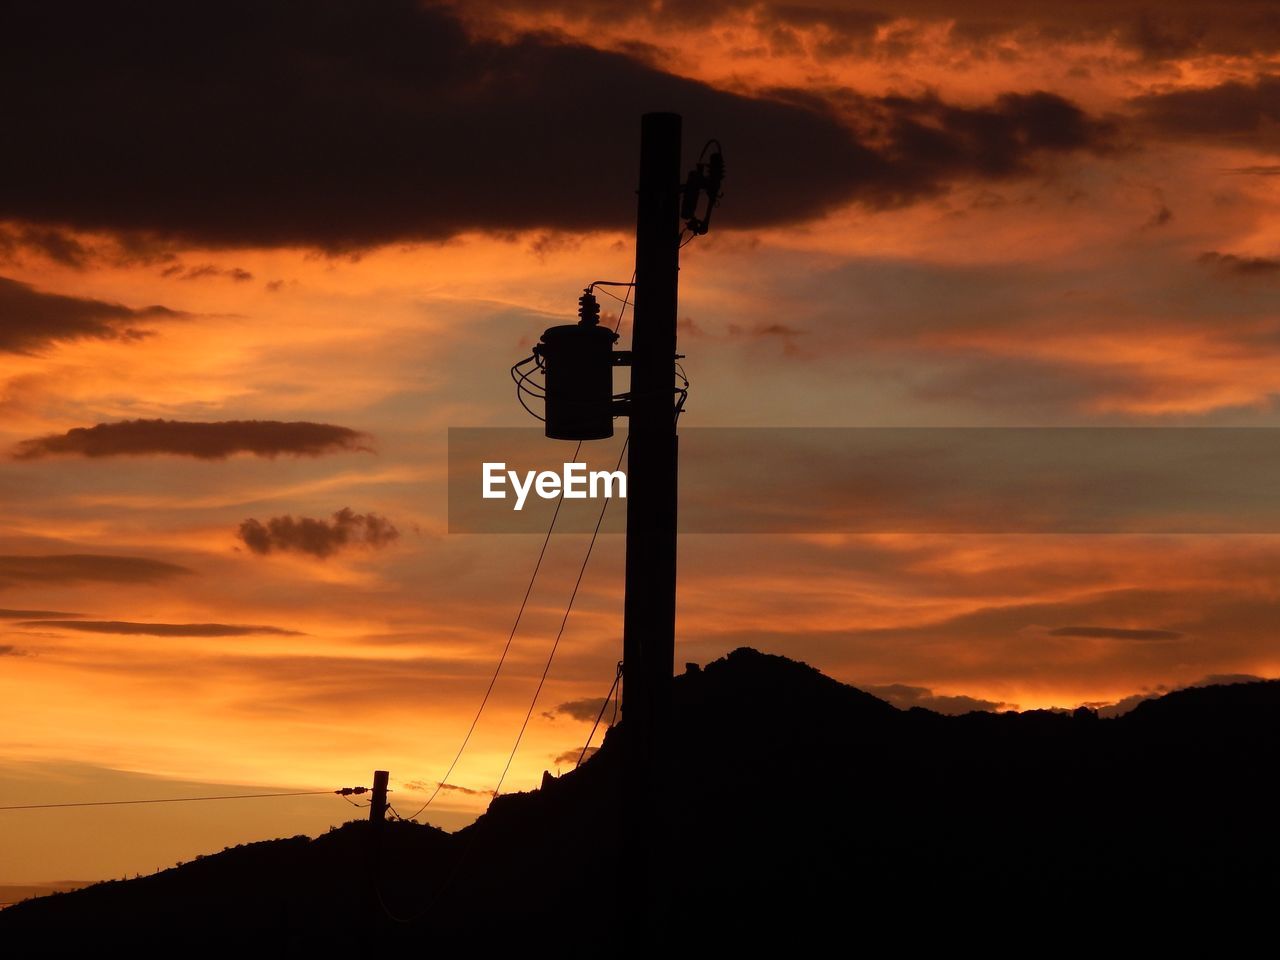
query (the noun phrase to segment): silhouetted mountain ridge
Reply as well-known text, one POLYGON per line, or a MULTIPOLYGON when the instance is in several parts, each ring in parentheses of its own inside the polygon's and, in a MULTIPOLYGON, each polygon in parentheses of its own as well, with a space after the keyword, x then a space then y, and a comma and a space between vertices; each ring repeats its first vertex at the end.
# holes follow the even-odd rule
MULTIPOLYGON (((1280 873, 1273 805, 1280 730, 1280 680, 1187 689, 1142 704, 1125 716, 1103 720, 1090 710, 944 716, 918 707, 904 711, 797 662, 744 648, 673 679, 676 726, 659 805, 652 810, 671 836, 660 886, 673 910, 670 934, 685 952, 783 940, 802 953, 836 937, 908 936, 912 944, 1051 931, 1055 942, 1130 934, 1152 940, 1176 917, 1181 937, 1195 927, 1242 934, 1271 913, 1280 873)), ((529 943, 531 937, 554 937, 561 952, 588 953, 624 934, 618 839, 622 724, 584 766, 529 792, 501 796, 477 822, 453 835, 411 823, 387 823, 377 846, 369 824, 357 821, 316 839, 296 838, 243 846, 137 881, 115 882, 22 904, 0 914, 0 938, 40 937, 46 945, 249 946, 285 950, 529 943)))
POLYGON ((1256 681, 1183 688, 1139 703, 1126 716, 1146 723, 1158 718, 1165 721, 1179 719, 1185 722, 1192 722, 1210 713, 1233 716, 1241 720, 1249 719, 1261 722, 1270 721, 1275 722, 1280 715, 1280 680, 1260 680, 1256 681))

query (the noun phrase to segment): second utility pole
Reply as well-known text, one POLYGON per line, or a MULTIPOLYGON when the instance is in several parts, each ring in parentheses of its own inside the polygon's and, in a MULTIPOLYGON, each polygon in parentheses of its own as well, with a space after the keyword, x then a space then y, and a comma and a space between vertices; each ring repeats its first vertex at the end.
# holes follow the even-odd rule
POLYGON ((649 113, 642 117, 631 365, 623 663, 624 719, 623 842, 626 900, 658 925, 664 897, 659 878, 663 873, 664 823, 659 795, 660 767, 670 728, 676 589, 677 445, 674 399, 681 193, 681 116, 670 113, 649 113))

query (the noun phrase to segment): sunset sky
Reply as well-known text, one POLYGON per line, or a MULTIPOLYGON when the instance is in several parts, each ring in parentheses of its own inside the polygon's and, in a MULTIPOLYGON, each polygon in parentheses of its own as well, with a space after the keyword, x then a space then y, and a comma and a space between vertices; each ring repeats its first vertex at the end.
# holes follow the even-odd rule
MULTIPOLYGON (((1280 16, 1271 0, 782 3, 493 0, 438 7, 409 0, 105 4, 7 3, 0 14, 0 68, 7 90, 0 178, 0 805, 342 787, 391 770, 396 808, 408 814, 445 773, 501 651, 539 549, 536 536, 447 533, 447 428, 527 424, 507 374, 547 326, 570 320, 585 283, 631 276, 638 119, 647 109, 682 112, 688 163, 710 136, 723 142, 728 175, 711 233, 683 250, 679 341, 693 387, 682 426, 1280 426, 1280 16)), ((1280 540, 1273 536, 853 535, 817 531, 787 536, 686 536, 681 542, 676 662, 705 662, 744 644, 797 658, 896 702, 956 710, 1099 706, 1224 675, 1280 676, 1280 540)), ((323 797, 111 810, 0 812, 0 883, 132 875, 245 840, 321 830, 359 813, 323 797)), ((599 542, 563 641, 504 789, 528 789, 580 749, 621 654, 622 538, 599 542)), ((466 754, 425 818, 452 829, 484 810, 539 678, 588 538, 555 538, 500 681, 466 754)))

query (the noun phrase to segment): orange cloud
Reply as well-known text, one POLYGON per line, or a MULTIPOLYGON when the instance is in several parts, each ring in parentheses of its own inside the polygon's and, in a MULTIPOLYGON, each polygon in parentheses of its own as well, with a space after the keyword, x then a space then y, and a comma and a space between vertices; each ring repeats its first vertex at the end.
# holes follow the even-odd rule
POLYGON ((298 632, 270 626, 254 626, 207 623, 177 624, 115 621, 67 620, 40 619, 22 622, 17 626, 32 628, 50 628, 90 633, 176 637, 225 637, 258 634, 272 634, 290 636, 298 636, 298 632))
POLYGON ((20 584, 79 583, 97 582, 104 583, 144 583, 164 580, 193 572, 186 568, 172 563, 140 557, 86 554, 65 554, 61 555, 0 555, 0 589, 20 584))

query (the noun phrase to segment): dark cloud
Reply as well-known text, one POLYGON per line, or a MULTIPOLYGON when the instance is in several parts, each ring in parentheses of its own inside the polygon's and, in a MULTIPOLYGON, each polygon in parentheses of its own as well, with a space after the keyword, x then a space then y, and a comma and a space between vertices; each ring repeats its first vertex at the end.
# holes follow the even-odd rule
POLYGON ((56 611, 0 609, 0 619, 25 620, 55 618, 68 618, 80 616, 79 614, 56 611))
POLYGON ((425 793, 434 793, 438 788, 440 792, 453 792, 471 796, 489 796, 492 791, 479 790, 448 783, 440 783, 416 780, 407 782, 403 785, 407 789, 425 793))
POLYGON ((295 518, 289 515, 270 518, 265 524, 255 519, 247 519, 239 527, 239 537, 252 552, 263 555, 276 551, 300 552, 324 558, 347 546, 383 547, 397 539, 400 533, 386 518, 373 513, 356 515, 348 507, 334 513, 330 521, 305 517, 295 518))
POLYGON ((1098 626, 1069 626, 1048 630, 1049 636, 1148 641, 1181 640, 1185 636, 1182 632, 1156 629, 1133 629, 1098 626))
POLYGON ((1237 684, 1242 683, 1265 682, 1267 678, 1249 674, 1215 674, 1205 677, 1204 679, 1188 685, 1193 688, 1200 687, 1237 684))
POLYGON ((1150 60, 1179 59, 1196 55, 1271 53, 1280 41, 1280 27, 1270 0, 1169 0, 1156 6, 1143 0, 1041 0, 1031 5, 1022 0, 987 0, 961 5, 951 0, 862 0, 854 7, 847 3, 802 0, 798 2, 761 2, 757 0, 684 0, 680 3, 607 0, 468 0, 457 7, 472 17, 541 11, 601 25, 640 20, 656 31, 685 31, 693 27, 715 27, 728 17, 745 15, 767 34, 785 37, 793 48, 797 42, 793 28, 822 27, 820 34, 810 39, 808 52, 816 57, 855 54, 899 57, 911 53, 920 43, 913 23, 895 27, 876 38, 876 31, 899 18, 948 27, 951 38, 975 59, 1010 52, 1002 46, 1013 40, 1024 48, 1034 43, 1114 42, 1150 60))
POLYGON ((135 326, 139 321, 177 318, 185 315, 161 306, 150 306, 136 309, 100 300, 42 292, 25 283, 0 276, 0 352, 32 353, 53 343, 86 339, 137 340, 147 333, 135 326))
POLYGON ((760 22, 800 26, 821 25, 851 33, 871 34, 880 25, 894 18, 894 12, 875 12, 876 2, 863 3, 856 9, 849 9, 848 4, 829 6, 819 2, 774 3, 757 0, 685 0, 679 4, 657 0, 514 0, 467 0, 450 4, 462 13, 513 11, 520 12, 555 12, 574 18, 614 24, 626 20, 651 20, 655 26, 678 30, 715 25, 726 16, 736 12, 751 11, 760 22))
POLYGON ((345 450, 369 452, 366 435, 346 427, 312 422, 251 421, 194 422, 140 419, 101 424, 88 428, 74 428, 64 433, 26 440, 17 445, 12 455, 15 459, 26 460, 61 454, 97 457, 166 454, 190 456, 202 459, 224 459, 236 453, 247 453, 267 457, 280 455, 313 456, 345 450))
POLYGON ((1221 54, 1242 56, 1273 51, 1280 38, 1280 28, 1269 0, 1169 0, 1157 5, 1142 0, 1111 2, 1107 0, 1051 0, 1031 5, 1014 0, 994 3, 988 1, 974 6, 963 18, 984 16, 992 6, 1004 14, 1006 28, 1015 28, 1019 19, 1046 40, 1065 39, 1108 40, 1135 51, 1147 60, 1160 61, 1221 54))
POLYGON ((1164 226, 1171 222, 1174 216, 1173 212, 1167 205, 1161 204, 1157 211, 1153 214, 1144 225, 1147 228, 1156 228, 1164 226))
MULTIPOLYGON (((168 269, 174 267, 177 258, 174 252, 155 238, 136 234, 121 234, 88 236, 63 227, 18 222, 0 223, 0 263, 26 263, 33 255, 59 265, 79 270, 100 266, 115 267, 164 266, 168 269)), ((233 278, 241 270, 232 268, 220 272, 233 278)))
POLYGON ((0 657, 12 656, 13 657, 20 657, 27 655, 24 651, 11 644, 0 644, 0 657))
POLYGON ((558 715, 568 716, 576 720, 594 722, 600 714, 602 708, 608 701, 604 698, 586 698, 560 704, 552 711, 544 712, 543 716, 551 719, 558 715))
MULTIPOLYGON (((797 327, 781 323, 767 323, 747 328, 736 324, 729 324, 726 329, 730 336, 756 339, 773 338, 780 338, 785 339, 803 335, 805 331, 797 327)), ((689 324, 694 324, 690 319, 689 324)), ((696 331, 696 325, 692 328, 696 331)))
POLYGON ((1199 262, 1233 275, 1249 277, 1272 276, 1280 273, 1280 259, 1243 256, 1209 251, 1202 254, 1197 258, 1199 262))
POLYGON ((1114 147, 1115 128, 1108 122, 1092 118, 1070 101, 1051 92, 1002 93, 990 106, 966 107, 950 105, 934 97, 912 98, 893 96, 870 99, 855 96, 849 103, 881 134, 876 139, 900 182, 897 192, 905 198, 929 185, 964 176, 999 179, 1029 174, 1039 154, 1082 150, 1105 151, 1114 147))
POLYGON ((179 264, 171 264, 161 271, 162 277, 184 280, 192 280, 210 278, 225 278, 237 282, 246 282, 253 279, 253 274, 245 269, 237 267, 223 268, 210 264, 203 264, 195 266, 186 266, 179 264))
POLYGON ((847 202, 900 203, 937 191, 951 178, 1010 176, 1030 170, 1036 153, 1096 147, 1107 132, 1066 101, 1047 93, 1002 96, 990 109, 948 108, 934 101, 882 100, 876 113, 890 117, 888 142, 863 144, 820 97, 751 98, 711 88, 618 54, 580 46, 548 34, 526 35, 506 43, 470 36, 449 12, 406 0, 359 5, 327 0, 302 5, 284 0, 241 0, 180 6, 156 0, 119 7, 73 0, 45 4, 7 5, 0 17, 0 77, 4 80, 9 148, 0 155, 0 216, 21 223, 111 231, 157 243, 209 246, 292 245, 345 249, 399 240, 442 238, 467 230, 628 228, 633 220, 637 119, 646 110, 669 109, 684 113, 690 157, 707 135, 721 138, 729 166, 729 196, 718 222, 737 227, 800 221, 847 202))
POLYGON ((0 257, 12 261, 20 259, 20 253, 30 251, 41 255, 58 264, 75 268, 83 268, 95 252, 65 230, 27 225, 19 225, 12 227, 0 227, 0 257))
POLYGON ((141 635, 171 637, 225 637, 261 634, 300 636, 299 632, 270 626, 250 625, 234 625, 210 623, 177 624, 112 621, 54 620, 33 620, 17 624, 22 627, 32 628, 49 627, 89 633, 124 635, 141 635))
POLYGON ((975 711, 993 712, 1004 709, 1017 709, 1015 704, 987 700, 961 695, 937 695, 930 688, 901 684, 883 685, 859 685, 860 689, 888 702, 894 706, 904 710, 919 707, 947 715, 960 715, 975 711))
POLYGON ((1277 124, 1280 120, 1280 75, 1263 74, 1250 81, 1230 81, 1211 87, 1177 90, 1140 96, 1132 101, 1142 117, 1158 130, 1174 136, 1219 141, 1246 141, 1256 146, 1280 150, 1280 138, 1277 134, 1277 124))
POLYGON ((585 756, 581 747, 576 748, 565 751, 555 756, 552 762, 556 767, 569 766, 577 766, 580 756, 584 763, 588 760, 598 751, 599 747, 591 746, 586 749, 585 756))
POLYGON ((188 568, 167 562, 138 557, 88 554, 63 554, 59 555, 0 555, 0 589, 22 583, 65 583, 88 582, 130 583, 153 583, 191 572, 188 568))

